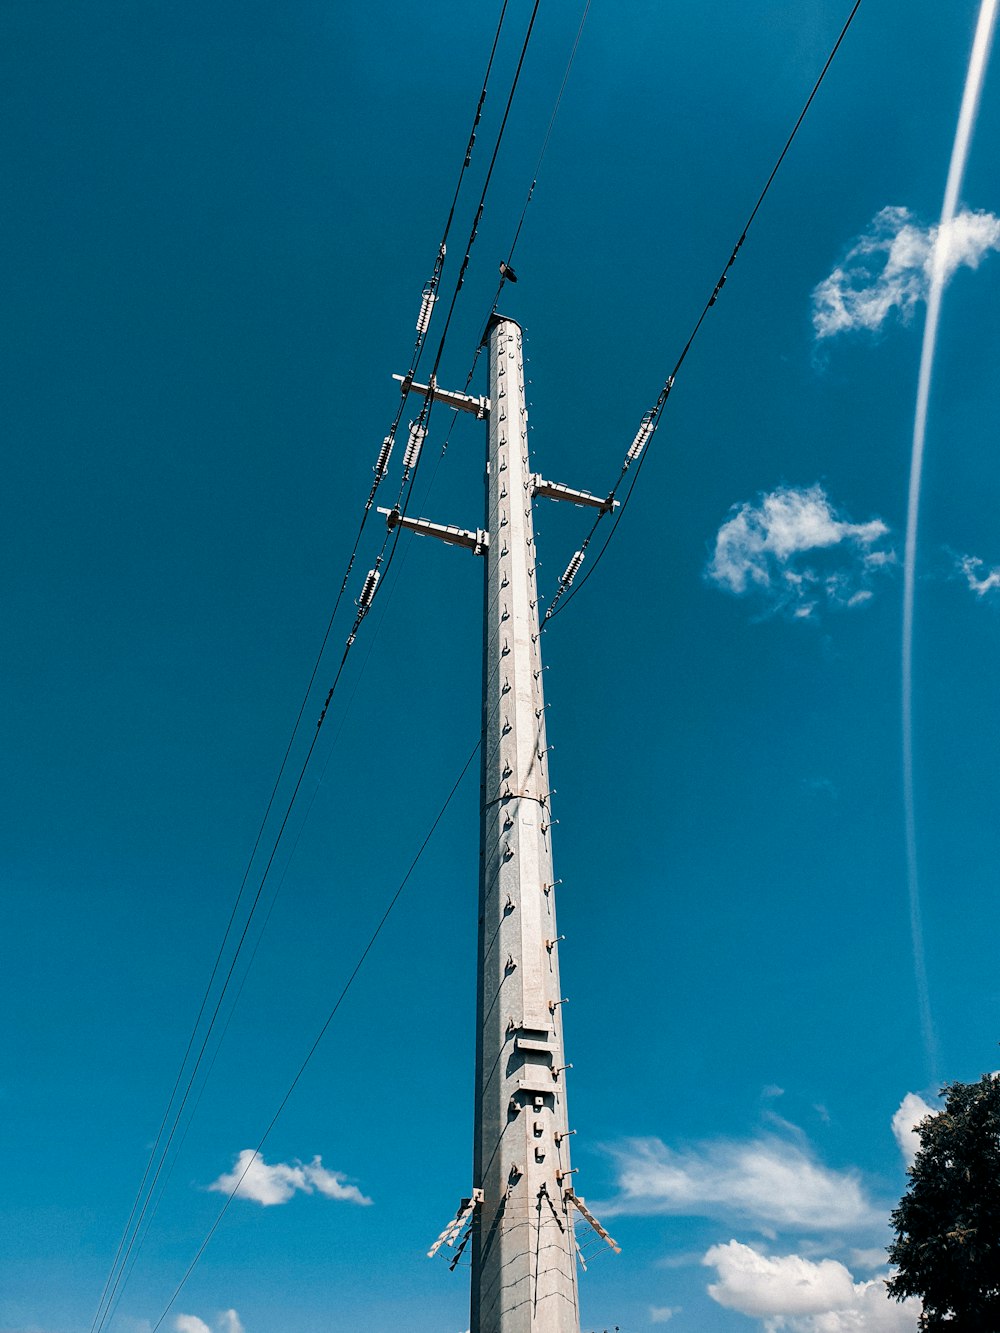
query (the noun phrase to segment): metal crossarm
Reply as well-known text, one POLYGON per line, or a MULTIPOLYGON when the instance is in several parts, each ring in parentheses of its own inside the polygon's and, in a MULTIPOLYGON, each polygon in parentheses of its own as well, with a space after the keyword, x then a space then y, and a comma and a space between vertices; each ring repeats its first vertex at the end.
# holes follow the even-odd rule
POLYGON ((388 529, 392 530, 397 527, 413 531, 419 534, 434 537, 445 543, 470 549, 476 555, 482 555, 489 544, 488 534, 483 530, 466 530, 453 525, 437 524, 425 519, 409 517, 398 510, 379 507, 376 512, 386 517, 388 529))
POLYGON ((485 419, 490 410, 490 400, 484 396, 473 396, 460 392, 441 389, 433 377, 430 384, 420 384, 406 376, 394 374, 393 378, 400 383, 402 392, 417 394, 425 398, 432 398, 456 410, 474 414, 479 421, 485 419))
POLYGON ((609 512, 618 507, 620 502, 610 497, 601 497, 561 484, 547 481, 538 474, 532 474, 531 479, 533 496, 570 502, 579 506, 599 508, 602 512, 609 512))

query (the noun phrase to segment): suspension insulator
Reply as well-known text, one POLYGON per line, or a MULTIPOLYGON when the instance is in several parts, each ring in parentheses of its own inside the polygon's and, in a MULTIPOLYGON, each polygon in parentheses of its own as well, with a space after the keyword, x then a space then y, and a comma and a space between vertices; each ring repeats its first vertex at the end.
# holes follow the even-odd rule
POLYGON ((394 444, 394 437, 391 435, 387 435, 384 440, 380 449, 376 464, 373 470, 378 482, 386 475, 389 460, 394 444))
POLYGON ((562 587, 568 587, 579 570, 584 559, 584 551, 578 550, 574 554, 559 581, 562 587))
POLYGON ((380 578, 380 571, 377 569, 373 569, 368 572, 359 598, 357 604, 361 610, 367 611, 371 604, 380 578))
POLYGON ((652 435, 655 423, 655 411, 649 411, 643 417, 639 429, 627 454, 627 461, 631 463, 637 460, 652 435))
POLYGON ((430 323, 433 307, 436 301, 437 297, 432 284, 428 283, 423 290, 420 310, 416 324, 416 331, 421 337, 426 333, 430 323))
POLYGON ((423 442, 427 432, 425 427, 418 423, 411 422, 409 437, 404 455, 403 462, 404 469, 411 469, 415 467, 419 458, 423 442))

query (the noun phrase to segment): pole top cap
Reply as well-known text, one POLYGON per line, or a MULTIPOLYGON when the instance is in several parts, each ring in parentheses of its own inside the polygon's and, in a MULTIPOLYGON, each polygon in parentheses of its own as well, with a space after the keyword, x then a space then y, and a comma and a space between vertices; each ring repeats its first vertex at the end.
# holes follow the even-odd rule
POLYGON ((503 323, 512 324, 522 333, 521 327, 518 322, 507 316, 502 315, 498 313, 493 313, 488 320, 484 333, 481 345, 484 345, 493 331, 498 325, 503 323))

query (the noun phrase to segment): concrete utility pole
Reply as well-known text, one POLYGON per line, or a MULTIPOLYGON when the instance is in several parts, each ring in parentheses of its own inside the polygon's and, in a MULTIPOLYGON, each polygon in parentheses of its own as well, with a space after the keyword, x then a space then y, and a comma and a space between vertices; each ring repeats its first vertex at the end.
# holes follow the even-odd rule
POLYGON ((451 406, 488 418, 486 529, 471 532, 385 511, 390 527, 400 525, 485 555, 481 822, 474 1188, 430 1252, 454 1243, 465 1229, 454 1264, 472 1237, 471 1333, 580 1333, 573 1217, 577 1210, 613 1248, 617 1248, 572 1189, 563 1036, 554 883, 550 837, 551 815, 532 513, 532 499, 539 495, 600 508, 609 501, 544 480, 529 469, 521 329, 514 321, 494 317, 489 330, 489 399, 483 400, 404 382, 404 390, 437 396, 451 406))

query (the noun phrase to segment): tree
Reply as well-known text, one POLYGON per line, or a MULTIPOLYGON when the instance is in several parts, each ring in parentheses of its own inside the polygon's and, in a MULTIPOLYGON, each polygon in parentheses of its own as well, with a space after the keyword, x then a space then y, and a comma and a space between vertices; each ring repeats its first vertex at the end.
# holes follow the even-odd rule
POLYGON ((1000 1075, 987 1075, 975 1084, 954 1083, 944 1086, 945 1109, 924 1119, 918 1127, 921 1145, 909 1174, 909 1188, 890 1217, 897 1237, 889 1249, 889 1260, 899 1271, 887 1282, 889 1293, 899 1301, 914 1294, 923 1300, 922 1330, 950 1329, 958 1333, 1000 1333, 1000 1075))

